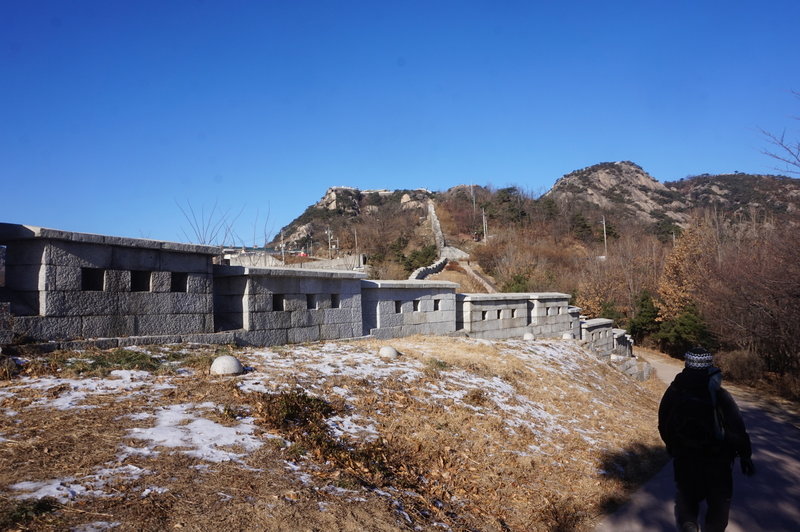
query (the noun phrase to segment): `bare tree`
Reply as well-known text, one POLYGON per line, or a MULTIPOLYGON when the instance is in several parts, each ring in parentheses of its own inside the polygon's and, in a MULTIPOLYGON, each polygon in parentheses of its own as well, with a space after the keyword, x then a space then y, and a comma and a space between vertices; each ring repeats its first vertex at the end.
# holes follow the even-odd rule
MULTIPOLYGON (((785 165, 776 169, 792 174, 800 174, 800 139, 794 140, 786 139, 786 129, 779 134, 777 134, 761 129, 762 133, 773 147, 762 152, 785 165)), ((793 90, 793 94, 800 99, 800 92, 793 90)), ((800 120, 800 117, 794 115, 793 120, 800 120)))
POLYGON ((189 226, 189 231, 181 227, 181 232, 187 241, 205 245, 223 245, 235 237, 232 227, 242 213, 243 207, 235 216, 231 216, 230 209, 223 211, 218 208, 216 201, 208 212, 203 205, 198 212, 187 198, 185 207, 175 199, 176 204, 189 226))

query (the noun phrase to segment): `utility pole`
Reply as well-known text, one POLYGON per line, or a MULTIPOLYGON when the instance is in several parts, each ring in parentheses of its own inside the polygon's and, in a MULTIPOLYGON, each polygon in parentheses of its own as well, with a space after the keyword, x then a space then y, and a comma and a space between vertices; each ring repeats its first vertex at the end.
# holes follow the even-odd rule
POLYGON ((604 245, 604 256, 608 256, 607 244, 607 240, 606 225, 605 217, 603 215, 602 220, 603 229, 604 245))
POLYGON ((285 265, 285 249, 284 236, 284 232, 282 228, 281 233, 281 249, 282 261, 285 265))
POLYGON ((483 227, 484 237, 484 241, 488 241, 488 227, 484 208, 482 208, 483 227))
POLYGON ((329 255, 329 259, 332 259, 332 244, 331 246, 332 241, 332 237, 331 233, 330 226, 327 226, 327 228, 326 232, 328 237, 329 255))

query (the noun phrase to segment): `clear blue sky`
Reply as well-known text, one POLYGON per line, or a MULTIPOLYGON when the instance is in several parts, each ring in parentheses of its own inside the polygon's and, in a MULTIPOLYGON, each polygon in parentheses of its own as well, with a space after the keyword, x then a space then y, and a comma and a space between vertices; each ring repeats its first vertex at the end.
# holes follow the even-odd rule
POLYGON ((547 191, 562 174, 602 161, 633 160, 662 182, 705 172, 775 173, 774 162, 761 153, 767 146, 758 128, 797 133, 800 102, 790 91, 800 89, 800 1, 782 1, 452 1, 138 1, 0 0, 0 221, 114 235, 183 241, 188 225, 176 204, 241 213, 233 230, 247 241, 266 224, 273 234, 334 186, 444 189, 464 183, 516 186, 537 194, 547 191))

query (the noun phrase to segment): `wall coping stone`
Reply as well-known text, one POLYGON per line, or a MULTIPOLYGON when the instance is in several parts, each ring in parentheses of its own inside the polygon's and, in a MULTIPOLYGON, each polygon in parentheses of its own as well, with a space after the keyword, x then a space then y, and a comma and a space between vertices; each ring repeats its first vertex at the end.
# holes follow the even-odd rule
POLYGON ((457 283, 446 281, 407 280, 362 280, 361 285, 363 289, 391 289, 398 288, 402 289, 415 288, 442 288, 455 290, 458 286, 457 283))
POLYGON ((170 251, 208 255, 219 255, 222 251, 222 247, 143 239, 102 235, 86 233, 72 232, 19 224, 0 223, 0 242, 5 241, 43 239, 60 240, 81 243, 106 245, 170 251))
POLYGON ((591 319, 586 321, 581 324, 583 328, 592 328, 596 327, 609 326, 609 327, 613 325, 613 320, 609 319, 601 318, 591 319))
POLYGON ((277 267, 269 268, 253 268, 240 266, 214 265, 214 275, 218 277, 254 276, 289 277, 315 278, 332 279, 354 279, 359 280, 367 277, 367 273, 341 270, 304 269, 294 268, 281 268, 277 267))

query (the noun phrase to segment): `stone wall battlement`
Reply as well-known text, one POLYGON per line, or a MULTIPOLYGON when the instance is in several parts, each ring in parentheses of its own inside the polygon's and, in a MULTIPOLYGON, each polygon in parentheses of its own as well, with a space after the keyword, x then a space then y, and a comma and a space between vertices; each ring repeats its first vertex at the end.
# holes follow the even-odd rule
MULTIPOLYGON (((165 341, 235 342, 240 344, 273 345, 359 337, 363 335, 388 338, 417 334, 436 335, 461 334, 482 338, 495 339, 527 336, 558 338, 567 336, 586 339, 598 353, 609 354, 626 340, 625 332, 612 331, 611 320, 580 321, 578 308, 569 306, 569 294, 548 293, 457 294, 457 283, 420 280, 366 280, 366 274, 353 271, 274 267, 258 268, 217 264, 223 257, 222 248, 68 232, 42 228, 0 223, 0 246, 5 247, 5 266, 0 287, 0 344, 16 341, 55 342, 72 345, 89 339, 99 345, 127 345, 165 341)), ((429 268, 433 271, 444 267, 446 258, 429 268)))

